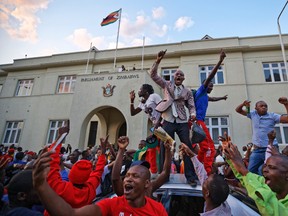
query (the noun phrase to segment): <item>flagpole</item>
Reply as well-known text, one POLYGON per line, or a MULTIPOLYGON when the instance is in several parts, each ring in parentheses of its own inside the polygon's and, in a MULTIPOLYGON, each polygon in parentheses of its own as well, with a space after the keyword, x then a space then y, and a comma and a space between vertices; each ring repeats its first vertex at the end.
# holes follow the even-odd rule
POLYGON ((87 72, 89 63, 91 50, 92 46, 92 41, 90 44, 90 48, 88 54, 87 62, 86 66, 85 75, 87 72))
POLYGON ((144 57, 144 52, 145 40, 145 36, 143 36, 143 41, 142 54, 142 62, 141 66, 142 64, 141 68, 143 71, 144 57))
POLYGON ((114 58, 114 72, 116 68, 116 60, 118 45, 119 33, 120 29, 120 25, 122 12, 122 8, 120 8, 120 13, 118 27, 117 37, 116 42, 116 46, 114 58))

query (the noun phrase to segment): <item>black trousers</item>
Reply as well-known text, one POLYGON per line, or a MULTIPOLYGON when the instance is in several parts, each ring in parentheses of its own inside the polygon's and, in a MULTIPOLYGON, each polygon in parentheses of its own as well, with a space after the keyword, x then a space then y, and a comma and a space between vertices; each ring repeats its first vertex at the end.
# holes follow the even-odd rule
MULTIPOLYGON (((177 134, 181 142, 185 143, 191 149, 193 148, 189 139, 189 130, 188 123, 171 123, 164 120, 162 127, 174 140, 175 138, 175 133, 177 134)), ((184 170, 187 181, 194 180, 198 179, 192 162, 190 158, 189 157, 185 155, 183 159, 184 161, 184 170)), ((165 158, 165 148, 163 144, 164 143, 161 143, 160 148, 160 171, 162 171, 165 158)))

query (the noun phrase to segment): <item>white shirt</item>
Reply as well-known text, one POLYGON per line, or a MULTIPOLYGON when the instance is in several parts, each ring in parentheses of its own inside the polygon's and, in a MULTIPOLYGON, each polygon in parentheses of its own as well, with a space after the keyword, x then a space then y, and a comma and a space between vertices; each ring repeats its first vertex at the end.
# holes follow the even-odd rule
POLYGON ((153 124, 157 123, 161 115, 162 114, 155 110, 156 107, 162 99, 158 94, 155 93, 151 94, 150 94, 148 99, 146 101, 144 105, 144 103, 140 103, 138 106, 138 107, 147 112, 150 107, 152 110, 152 112, 147 114, 149 115, 149 118, 153 124))

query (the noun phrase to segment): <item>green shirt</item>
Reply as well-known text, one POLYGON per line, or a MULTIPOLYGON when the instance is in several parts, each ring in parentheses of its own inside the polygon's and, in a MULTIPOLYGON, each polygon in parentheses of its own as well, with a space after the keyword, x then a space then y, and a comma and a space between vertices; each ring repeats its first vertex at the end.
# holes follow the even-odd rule
POLYGON ((251 197, 255 202, 261 215, 266 216, 275 216, 288 215, 288 193, 284 199, 277 200, 276 193, 272 191, 270 187, 266 184, 265 185, 265 180, 263 176, 260 176, 250 172, 248 172, 246 176, 242 176, 239 172, 238 173, 230 160, 227 160, 227 161, 231 168, 235 176, 239 179, 241 183, 246 189, 248 193, 249 197, 251 197))

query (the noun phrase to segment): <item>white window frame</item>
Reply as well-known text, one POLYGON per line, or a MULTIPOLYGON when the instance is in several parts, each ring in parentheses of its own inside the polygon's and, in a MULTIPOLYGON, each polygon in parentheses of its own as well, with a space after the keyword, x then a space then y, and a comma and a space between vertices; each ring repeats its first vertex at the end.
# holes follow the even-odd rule
MULTIPOLYGON (((201 85, 204 79, 208 79, 207 78, 211 72, 215 65, 201 65, 203 66, 199 66, 199 75, 200 85, 201 85), (203 79, 201 78, 201 74, 204 74, 205 76, 206 77, 203 79)), ((213 84, 217 85, 221 85, 225 84, 224 69, 223 65, 220 65, 218 70, 217 71, 217 72, 212 80, 213 84), (221 73, 223 78, 223 83, 220 83, 219 78, 220 80, 221 73)))
POLYGON ((24 80, 19 80, 17 86, 15 94, 15 96, 29 96, 31 95, 34 82, 34 79, 22 79, 24 80))
POLYGON ((2 143, 6 145, 16 144, 17 146, 19 143, 20 137, 22 130, 24 126, 24 122, 22 121, 7 121, 6 123, 4 135, 2 143))
POLYGON ((285 65, 284 62, 271 62, 269 63, 262 63, 263 70, 265 81, 266 82, 287 82, 288 80, 288 75, 285 69, 285 65), (273 70, 277 70, 279 72, 279 76, 280 80, 279 81, 275 81, 275 75, 273 70), (271 80, 272 81, 267 81, 266 77, 265 72, 268 72, 270 74, 271 80), (267 66, 269 67, 266 67, 267 66))
POLYGON ((59 76, 57 87, 57 93, 60 94, 70 93, 74 93, 75 86, 76 82, 76 75, 71 75, 67 76, 59 76), (66 86, 67 88, 67 89, 65 88, 66 86))
MULTIPOLYGON (((49 123, 49 128, 47 134, 47 138, 46 143, 47 145, 51 144, 55 141, 58 136, 58 129, 61 127, 65 126, 65 125, 67 121, 68 120, 50 120, 49 123)), ((64 144, 65 142, 65 138, 63 142, 64 144)))
POLYGON ((275 125, 276 132, 277 130, 276 137, 279 145, 288 145, 288 133, 287 131, 287 136, 285 136, 284 130, 288 130, 288 126, 287 124, 280 123, 278 124, 275 125), (280 142, 279 138, 281 138, 281 141, 283 142, 280 142))
POLYGON ((174 79, 174 75, 177 70, 177 68, 165 68, 167 69, 162 69, 161 73, 161 77, 165 79, 167 81, 172 81, 173 83, 174 79), (166 77, 169 77, 169 79, 166 79, 166 77))
POLYGON ((222 130, 226 129, 227 133, 230 134, 229 123, 229 116, 207 116, 205 119, 205 123, 209 131, 211 137, 214 142, 215 145, 219 145, 220 143, 220 141, 218 141, 218 136, 222 136, 224 135, 224 131, 222 134, 222 130), (216 139, 217 140, 213 139, 213 129, 216 129, 214 128, 218 129, 218 134, 216 139), (227 124, 228 125, 221 124, 221 118, 226 118, 227 124), (217 119, 217 125, 212 125, 212 119, 217 119), (207 123, 208 122, 210 123, 207 123))

